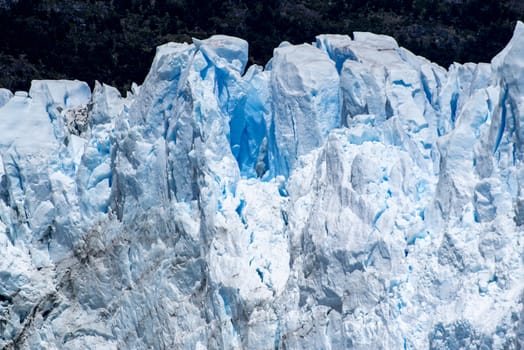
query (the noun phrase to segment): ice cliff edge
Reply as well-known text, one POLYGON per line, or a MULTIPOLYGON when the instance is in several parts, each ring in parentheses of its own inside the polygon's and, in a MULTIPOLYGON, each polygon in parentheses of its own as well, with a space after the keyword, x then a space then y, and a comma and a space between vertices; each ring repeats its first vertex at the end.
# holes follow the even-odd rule
POLYGON ((353 35, 318 35, 314 44, 281 44, 265 67, 251 66, 245 72, 249 45, 242 39, 219 35, 189 44, 170 43, 159 47, 148 75, 141 86, 135 85, 125 98, 110 86, 97 84, 93 91, 80 81, 34 81, 28 93, 0 90, 0 347, 39 349, 174 349, 300 349, 381 349, 517 349, 524 344, 524 168, 524 24, 518 22, 511 43, 489 63, 454 64, 447 70, 400 47, 392 37, 360 32, 353 35))

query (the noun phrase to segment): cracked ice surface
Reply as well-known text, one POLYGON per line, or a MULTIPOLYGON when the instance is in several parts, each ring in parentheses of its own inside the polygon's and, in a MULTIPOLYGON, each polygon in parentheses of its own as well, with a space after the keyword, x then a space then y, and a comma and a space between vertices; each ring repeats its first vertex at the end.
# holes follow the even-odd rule
POLYGON ((173 349, 273 348, 438 349, 478 348, 517 349, 524 343, 524 257, 523 253, 524 201, 524 25, 519 22, 508 46, 489 63, 452 64, 447 70, 398 46, 394 38, 368 33, 318 36, 314 44, 281 44, 266 67, 252 66, 245 72, 249 45, 242 39, 218 35, 189 44, 169 43, 158 48, 151 70, 141 86, 134 85, 124 99, 115 88, 97 83, 93 91, 82 81, 34 81, 28 93, 0 90, 0 342, 2 348, 59 349, 173 349))

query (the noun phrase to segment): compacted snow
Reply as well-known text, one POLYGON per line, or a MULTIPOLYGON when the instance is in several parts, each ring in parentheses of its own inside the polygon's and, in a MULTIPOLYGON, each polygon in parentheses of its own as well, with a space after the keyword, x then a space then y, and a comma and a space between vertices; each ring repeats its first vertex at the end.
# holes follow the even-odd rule
POLYGON ((447 70, 398 46, 394 38, 368 33, 318 36, 314 44, 280 44, 266 67, 252 66, 245 72, 249 44, 238 37, 216 36, 189 44, 170 43, 159 47, 149 75, 124 98, 111 86, 97 84, 93 92, 83 81, 34 81, 28 93, 0 90, 0 348, 41 349, 518 349, 524 342, 524 25, 520 21, 508 46, 488 64, 454 64, 447 70))

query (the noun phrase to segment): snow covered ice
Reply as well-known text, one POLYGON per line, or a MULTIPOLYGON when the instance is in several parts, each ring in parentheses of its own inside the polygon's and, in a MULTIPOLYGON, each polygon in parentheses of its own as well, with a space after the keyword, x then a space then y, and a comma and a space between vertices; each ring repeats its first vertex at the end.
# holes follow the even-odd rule
POLYGON ((394 38, 368 33, 318 36, 313 44, 281 44, 265 67, 253 66, 246 70, 249 43, 241 39, 219 35, 189 44, 170 43, 159 47, 146 80, 123 97, 115 88, 97 83, 93 91, 80 81, 34 81, 29 92, 0 91, 0 347, 8 349, 439 349, 519 349, 524 343, 524 24, 518 23, 509 45, 489 63, 452 64, 447 70, 398 46, 394 38))

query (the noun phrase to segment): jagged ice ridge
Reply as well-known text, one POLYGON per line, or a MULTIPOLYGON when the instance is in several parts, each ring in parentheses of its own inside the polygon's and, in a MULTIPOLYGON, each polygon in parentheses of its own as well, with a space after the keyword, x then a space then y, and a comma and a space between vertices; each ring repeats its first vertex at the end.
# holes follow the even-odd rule
POLYGON ((97 83, 93 91, 80 81, 33 81, 29 93, 0 91, 0 347, 8 349, 304 349, 517 349, 524 344, 524 167, 524 24, 518 23, 509 45, 488 64, 455 64, 445 69, 398 46, 394 38, 368 33, 318 36, 314 44, 280 44, 266 67, 252 66, 245 72, 249 45, 242 39, 218 35, 189 44, 170 43, 159 47, 146 80, 122 98, 115 88, 97 83))

